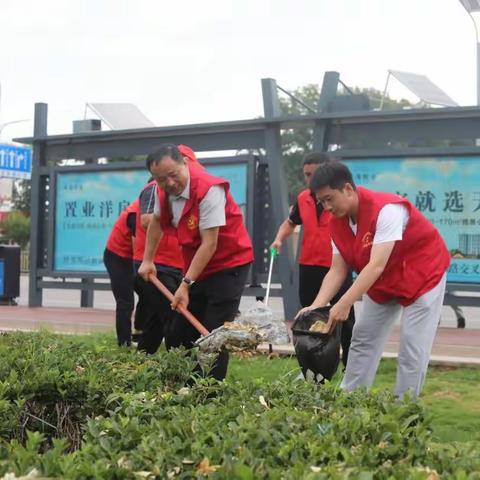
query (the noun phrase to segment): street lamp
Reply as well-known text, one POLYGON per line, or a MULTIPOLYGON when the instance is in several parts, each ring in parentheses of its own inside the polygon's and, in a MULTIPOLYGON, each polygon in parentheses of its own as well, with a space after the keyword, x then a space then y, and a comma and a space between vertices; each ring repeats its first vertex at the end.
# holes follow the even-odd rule
POLYGON ((480 105, 480 42, 479 38, 480 22, 478 15, 480 12, 480 0, 460 0, 460 2, 463 6, 471 18, 474 25, 476 35, 477 49, 477 76, 476 80, 477 84, 477 105, 480 105))
POLYGON ((1 82, 0 85, 0 141, 3 129, 8 126, 12 124, 13 124, 31 121, 28 119, 16 120, 3 123, 1 121, 1 112, 2 114, 1 107, 1 103, 2 93, 1 82))
POLYGON ((0 141, 1 139, 2 133, 4 128, 10 125, 18 123, 27 122, 31 120, 29 119, 22 119, 20 120, 16 120, 3 123, 0 123, 0 141))

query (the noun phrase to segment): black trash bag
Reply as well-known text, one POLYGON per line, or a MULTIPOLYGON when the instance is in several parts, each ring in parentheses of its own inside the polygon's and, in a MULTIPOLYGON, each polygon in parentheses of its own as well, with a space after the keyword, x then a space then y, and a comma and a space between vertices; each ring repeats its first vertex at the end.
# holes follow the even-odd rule
POLYGON ((309 329, 318 322, 323 322, 320 326, 328 321, 330 307, 322 307, 310 311, 303 314, 296 319, 292 327, 293 338, 293 342, 297 358, 303 374, 306 379, 312 376, 316 381, 321 382, 325 379, 330 380, 337 370, 340 359, 341 331, 341 325, 337 323, 332 334, 318 332, 309 329))

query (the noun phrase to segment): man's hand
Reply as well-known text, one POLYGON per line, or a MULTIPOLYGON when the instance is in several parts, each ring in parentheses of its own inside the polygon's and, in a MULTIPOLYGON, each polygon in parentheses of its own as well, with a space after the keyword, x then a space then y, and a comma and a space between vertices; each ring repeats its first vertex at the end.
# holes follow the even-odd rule
POLYGON ((314 309, 315 307, 312 305, 304 307, 298 311, 294 319, 296 320, 299 317, 303 314, 304 314, 314 309))
POLYGON ((174 295, 174 298, 171 304, 171 306, 172 310, 176 310, 178 305, 181 304, 186 308, 188 307, 189 301, 189 296, 188 285, 184 282, 182 281, 180 285, 177 289, 174 295))
POLYGON ((281 251, 282 240, 275 239, 271 245, 270 244, 270 249, 275 248, 277 252, 278 253, 282 252, 281 251))
POLYGON ((327 324, 329 327, 329 333, 332 333, 337 323, 340 322, 346 321, 349 315, 352 306, 340 300, 336 304, 331 307, 329 314, 329 319, 327 324))
POLYGON ((154 263, 149 261, 142 261, 142 262, 138 270, 138 274, 146 281, 147 281, 148 283, 150 274, 157 275, 157 271, 154 263))

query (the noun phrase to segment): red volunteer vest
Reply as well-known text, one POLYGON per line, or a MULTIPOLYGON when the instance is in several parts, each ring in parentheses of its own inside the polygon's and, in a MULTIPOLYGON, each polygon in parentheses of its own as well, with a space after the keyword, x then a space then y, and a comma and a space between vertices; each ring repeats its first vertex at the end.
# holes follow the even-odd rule
MULTIPOLYGON (((154 263, 177 268, 183 269, 183 258, 174 229, 171 227, 163 230, 163 235, 156 252, 154 259, 154 263)), ((144 253, 146 241, 146 231, 141 224, 141 213, 139 204, 139 200, 137 200, 136 219, 136 231, 135 244, 133 258, 138 261, 142 261, 144 253)), ((152 181, 146 185, 142 191, 154 184, 158 191, 158 189, 156 181, 152 181)))
POLYGON ((331 266, 332 257, 331 236, 330 238, 329 223, 331 214, 324 209, 319 218, 317 217, 316 204, 309 189, 301 192, 297 198, 297 202, 302 222, 303 235, 302 240, 299 264, 304 265, 311 265, 329 267, 331 266))
POLYGON ((369 263, 373 239, 375 235, 377 218, 382 207, 392 203, 405 205, 409 212, 409 220, 401 240, 396 242, 383 273, 367 293, 376 303, 385 303, 394 300, 405 306, 410 304, 437 285, 448 268, 450 261, 450 256, 444 241, 435 227, 406 199, 394 194, 375 192, 358 186, 359 205, 357 223, 357 235, 355 236, 350 228, 348 216, 341 218, 333 217, 330 223, 331 235, 344 260, 358 273, 369 263))
MULTIPOLYGON (((228 182, 223 179, 211 175, 203 169, 188 164, 190 175, 190 198, 186 202, 177 227, 178 240, 182 249, 186 271, 201 243, 199 224, 199 205, 211 187, 218 184, 225 188, 226 196, 225 212, 226 216, 226 225, 219 228, 217 248, 214 254, 198 279, 203 279, 219 271, 253 262, 253 250, 250 238, 243 222, 242 212, 231 196, 228 182)), ((161 221, 162 229, 171 228, 172 218, 167 195, 159 188, 159 196, 161 208, 161 221)))
POLYGON ((106 246, 107 249, 123 258, 132 259, 133 255, 132 238, 132 233, 127 224, 127 218, 129 213, 134 213, 138 205, 138 200, 137 200, 124 209, 116 221, 108 238, 106 246))

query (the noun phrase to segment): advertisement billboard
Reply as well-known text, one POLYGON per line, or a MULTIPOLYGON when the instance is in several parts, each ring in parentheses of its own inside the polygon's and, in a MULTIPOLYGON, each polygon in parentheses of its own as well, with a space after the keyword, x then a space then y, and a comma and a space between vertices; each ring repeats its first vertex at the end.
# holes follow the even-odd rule
MULTIPOLYGON (((54 240, 54 270, 61 272, 105 272, 103 261, 103 254, 106 242, 114 223, 122 210, 137 198, 150 175, 144 170, 107 171, 58 173, 56 179, 55 225, 54 240)), ((248 167, 246 163, 208 166, 207 170, 214 175, 223 177, 229 181, 233 197, 245 213, 247 200, 247 171, 248 167)))
POLYGON ((377 191, 391 192, 406 197, 432 222, 442 235, 452 256, 452 260, 447 278, 449 282, 480 284, 480 157, 470 156, 468 157, 450 157, 388 158, 349 160, 344 162, 351 169, 354 182, 358 185, 377 191))

